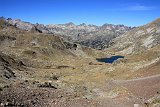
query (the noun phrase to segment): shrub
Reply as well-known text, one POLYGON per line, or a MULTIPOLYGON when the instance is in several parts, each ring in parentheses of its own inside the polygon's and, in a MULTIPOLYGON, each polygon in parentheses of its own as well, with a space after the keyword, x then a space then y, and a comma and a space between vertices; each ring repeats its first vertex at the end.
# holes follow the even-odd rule
POLYGON ((48 82, 44 82, 43 84, 39 84, 38 87, 40 87, 51 88, 58 89, 50 83, 48 82))

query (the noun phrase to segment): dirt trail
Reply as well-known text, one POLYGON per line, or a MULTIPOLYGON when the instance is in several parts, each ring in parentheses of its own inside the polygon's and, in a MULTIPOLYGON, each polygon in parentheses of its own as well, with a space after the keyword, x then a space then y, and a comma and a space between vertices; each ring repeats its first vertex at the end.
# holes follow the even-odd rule
POLYGON ((129 90, 135 95, 141 97, 149 98, 154 95, 158 92, 160 91, 160 75, 155 75, 153 76, 145 77, 137 79, 127 80, 118 80, 120 81, 116 80, 114 81, 115 83, 121 85, 125 87, 129 90))
MULTIPOLYGON (((99 100, 105 104, 105 102, 107 102, 106 105, 111 105, 109 106, 111 107, 119 107, 117 106, 126 107, 132 107, 135 105, 133 104, 138 104, 143 107, 147 101, 147 100, 151 98, 155 95, 160 92, 160 75, 152 75, 154 76, 150 76, 136 79, 126 80, 111 80, 107 82, 106 86, 105 86, 101 89, 104 90, 100 93, 105 95, 103 97, 99 97, 99 100), (106 92, 110 93, 112 92, 112 95, 108 94, 106 94, 106 92), (117 91, 112 91, 114 90, 116 90, 117 91)), ((108 106, 106 106, 106 107, 110 107, 108 106)))

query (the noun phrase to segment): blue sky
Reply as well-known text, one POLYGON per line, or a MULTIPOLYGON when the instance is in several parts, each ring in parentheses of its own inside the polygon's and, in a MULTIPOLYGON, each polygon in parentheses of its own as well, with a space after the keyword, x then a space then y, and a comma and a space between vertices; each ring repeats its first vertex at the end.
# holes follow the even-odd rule
POLYGON ((76 24, 84 23, 89 24, 101 25, 105 23, 118 24, 123 24, 129 26, 136 26, 143 25, 159 17, 160 17, 160 0, 0 0, 0 16, 3 16, 7 18, 19 19, 30 22, 34 23, 51 24, 60 24, 70 22, 72 22, 76 24))

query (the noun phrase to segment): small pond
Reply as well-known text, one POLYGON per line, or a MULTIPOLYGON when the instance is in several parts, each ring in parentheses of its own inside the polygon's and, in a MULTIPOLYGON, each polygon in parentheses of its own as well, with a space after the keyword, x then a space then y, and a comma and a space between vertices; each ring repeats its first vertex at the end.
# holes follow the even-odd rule
POLYGON ((124 56, 116 55, 118 56, 113 56, 109 58, 97 58, 96 60, 100 62, 111 63, 112 63, 118 59, 120 58, 124 58, 124 56))

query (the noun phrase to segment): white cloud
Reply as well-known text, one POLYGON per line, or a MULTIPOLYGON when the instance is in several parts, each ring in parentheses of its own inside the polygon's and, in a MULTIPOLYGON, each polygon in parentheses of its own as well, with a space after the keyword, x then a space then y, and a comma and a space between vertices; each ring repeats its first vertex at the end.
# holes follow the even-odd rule
POLYGON ((133 4, 131 5, 124 5, 116 8, 110 9, 105 10, 108 11, 144 11, 155 10, 159 8, 160 7, 152 6, 147 6, 139 4, 133 4))
POLYGON ((136 5, 128 7, 127 10, 137 11, 141 11, 152 10, 156 8, 152 6, 146 6, 138 4, 136 4, 136 5))

